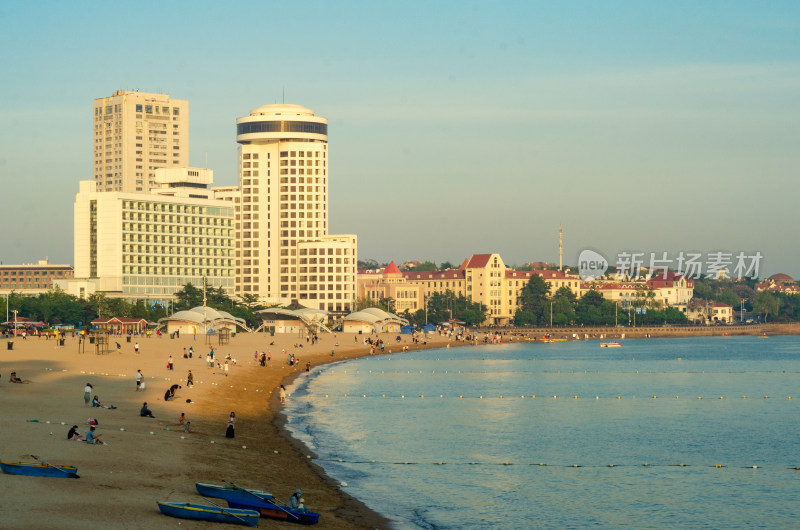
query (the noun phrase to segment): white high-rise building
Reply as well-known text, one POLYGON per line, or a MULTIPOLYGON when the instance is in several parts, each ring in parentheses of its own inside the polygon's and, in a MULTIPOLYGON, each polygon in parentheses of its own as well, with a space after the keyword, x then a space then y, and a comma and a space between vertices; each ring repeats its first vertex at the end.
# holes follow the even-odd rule
POLYGON ((110 97, 99 98, 94 100, 93 135, 93 174, 96 191, 147 192, 152 188, 158 187, 155 176, 156 168, 188 167, 189 159, 188 116, 188 101, 171 98, 165 94, 124 91, 117 91, 110 97))
POLYGON ((204 187, 214 178, 211 170, 185 168, 177 173, 159 172, 161 187, 148 193, 97 192, 92 181, 82 181, 75 200, 74 224, 75 230, 74 251, 75 279, 60 282, 59 286, 72 294, 84 297, 96 292, 132 300, 162 301, 170 299, 189 282, 198 287, 207 286, 222 289, 232 296, 234 283, 234 211, 229 202, 218 199, 204 187))
MULTIPOLYGON (((258 107, 247 116, 237 119, 237 141, 239 145, 239 187, 242 193, 237 204, 236 293, 240 295, 256 295, 261 301, 285 304, 297 303, 303 306, 335 312, 352 311, 356 290, 357 239, 355 235, 328 235, 328 162, 327 119, 314 115, 313 111, 298 105, 275 104, 258 107)), ((227 195, 228 200, 236 202, 237 197, 227 195)))

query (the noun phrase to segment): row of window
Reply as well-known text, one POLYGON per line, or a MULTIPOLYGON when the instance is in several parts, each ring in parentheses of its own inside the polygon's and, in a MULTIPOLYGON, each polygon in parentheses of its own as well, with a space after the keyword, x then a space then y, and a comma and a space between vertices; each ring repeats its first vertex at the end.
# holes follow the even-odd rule
POLYGON ((124 200, 123 203, 123 208, 129 210, 177 213, 198 214, 204 217, 214 215, 226 217, 233 217, 233 208, 226 208, 203 206, 165 203, 157 202, 124 200))
POLYGON ((323 123, 292 121, 261 121, 259 122, 250 122, 237 124, 237 135, 257 133, 309 133, 314 134, 327 135, 327 124, 323 123))
POLYGON ((150 281, 159 276, 180 276, 233 277, 233 271, 229 268, 212 269, 208 268, 168 267, 149 266, 123 265, 123 274, 143 275, 150 281))
POLYGON ((72 271, 65 270, 47 271, 30 271, 32 270, 24 271, 10 271, 2 271, 2 276, 60 276, 71 275, 72 271))

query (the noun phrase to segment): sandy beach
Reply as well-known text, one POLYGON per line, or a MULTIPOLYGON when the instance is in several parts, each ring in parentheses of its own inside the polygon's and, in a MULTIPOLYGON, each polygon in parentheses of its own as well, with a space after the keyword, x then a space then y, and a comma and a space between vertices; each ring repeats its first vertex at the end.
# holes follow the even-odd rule
MULTIPOLYGON (((284 502, 297 487, 302 488, 308 509, 321 513, 320 528, 383 528, 388 522, 345 493, 314 464, 308 451, 284 432, 277 387, 305 374, 306 361, 313 366, 369 354, 369 347, 362 343, 364 336, 324 334, 313 347, 301 337, 238 333, 228 345, 219 346, 214 336, 215 359, 222 360, 229 354, 238 362, 230 365, 228 376, 220 368, 208 368, 204 358, 210 347, 202 339, 139 338, 140 354, 134 353, 134 343, 111 337, 112 352, 96 355, 93 345, 85 344, 86 353, 78 353, 78 339, 68 337, 63 348, 44 338, 17 338, 11 351, 2 343, 0 387, 4 402, 0 440, 2 461, 33 461, 32 454, 52 464, 77 465, 80 480, 25 477, 0 474, 4 501, 0 510, 4 528, 62 528, 70 526, 85 528, 203 528, 221 525, 170 518, 158 512, 156 500, 204 503, 194 488, 195 482, 220 483, 227 480, 242 486, 267 490, 284 502), (81 434, 88 430, 87 418, 98 418, 97 432, 108 445, 97 446, 65 439, 70 426, 78 424, 81 434), (103 404, 117 409, 84 407, 84 387, 89 382, 103 404), (235 439, 225 439, 226 422, 231 411, 236 411, 235 439), (264 368, 254 360, 254 351, 272 352, 272 361, 264 368), (164 392, 173 384, 181 385, 173 401, 164 401, 164 392), (143 372, 146 389, 136 392, 135 371, 143 372), (138 414, 144 401, 156 417, 146 419, 138 414), (184 412, 193 432, 187 434, 177 420, 184 412), (11 370, 30 384, 9 383, 11 370), (295 354, 299 363, 289 367, 284 351, 295 354), (192 346, 195 353, 192 359, 183 359, 183 349, 192 346), (194 387, 186 388, 187 371, 193 371, 194 387), (173 357, 174 371, 166 369, 169 356, 173 357)), ((388 350, 399 351, 394 334, 382 334, 388 350)), ((435 335, 424 348, 444 346, 448 339, 435 335)), ((289 523, 262 519, 261 525, 294 527, 289 523)), ((414 347, 409 336, 403 336, 406 345, 414 347)))

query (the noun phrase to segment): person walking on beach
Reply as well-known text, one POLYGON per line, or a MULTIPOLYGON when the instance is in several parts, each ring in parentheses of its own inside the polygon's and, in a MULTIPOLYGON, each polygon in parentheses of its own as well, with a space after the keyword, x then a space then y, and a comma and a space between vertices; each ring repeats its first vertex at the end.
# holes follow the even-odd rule
POLYGON ((310 373, 310 369, 311 365, 310 361, 307 361, 306 364, 306 370, 305 370, 307 374, 310 373))
POLYGON ((234 438, 234 428, 236 420, 235 412, 231 412, 227 423, 226 434, 225 433, 226 438, 234 438))
POLYGON ((84 395, 85 407, 88 408, 90 404, 91 400, 91 395, 93 387, 90 383, 87 382, 85 387, 84 390, 84 395))
POLYGON ((285 404, 286 402, 286 391, 285 387, 281 383, 279 391, 279 395, 280 403, 285 404))
POLYGON ((191 371, 191 370, 188 371, 187 380, 187 387, 193 387, 193 375, 191 371))
POLYGON ((170 355, 168 359, 167 367, 171 372, 173 369, 173 359, 171 355, 170 355))
POLYGON ((138 342, 136 342, 134 347, 135 349, 135 353, 138 354, 139 354, 139 346, 138 342))
POLYGON ((143 379, 143 375, 140 369, 138 369, 136 375, 135 374, 136 382, 136 392, 141 391, 142 387, 143 379))

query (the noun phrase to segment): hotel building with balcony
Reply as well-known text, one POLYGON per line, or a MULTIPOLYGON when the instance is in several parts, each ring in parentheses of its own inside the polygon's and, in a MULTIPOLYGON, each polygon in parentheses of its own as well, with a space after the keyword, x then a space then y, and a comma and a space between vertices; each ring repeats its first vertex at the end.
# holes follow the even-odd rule
POLYGON ((235 204, 236 220, 235 291, 237 295, 253 295, 263 302, 285 305, 295 304, 336 313, 346 313, 353 310, 356 286, 357 237, 353 234, 335 235, 328 234, 328 191, 329 181, 327 119, 300 105, 275 104, 255 108, 249 115, 236 120, 238 149, 239 189, 221 189, 226 200, 235 204))

